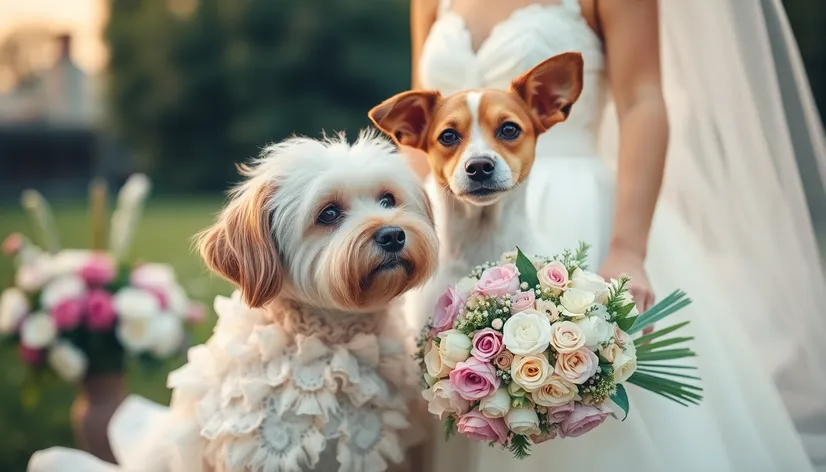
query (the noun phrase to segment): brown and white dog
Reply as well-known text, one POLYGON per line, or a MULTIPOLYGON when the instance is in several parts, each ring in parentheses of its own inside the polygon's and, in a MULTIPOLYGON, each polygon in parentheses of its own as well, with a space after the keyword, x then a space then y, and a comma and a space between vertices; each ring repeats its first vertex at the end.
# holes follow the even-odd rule
POLYGON ((417 148, 426 152, 433 178, 427 185, 434 211, 440 243, 440 263, 438 273, 421 291, 412 292, 407 295, 408 322, 420 328, 431 315, 437 298, 449 284, 468 274, 472 267, 483 262, 498 260, 501 254, 517 246, 532 253, 539 249, 527 222, 525 186, 535 158, 535 150, 538 137, 557 123, 566 120, 583 87, 583 60, 579 53, 568 52, 549 58, 513 81, 509 90, 471 90, 444 97, 437 91, 406 91, 391 98, 370 110, 369 116, 376 126, 395 140, 399 145, 417 148))

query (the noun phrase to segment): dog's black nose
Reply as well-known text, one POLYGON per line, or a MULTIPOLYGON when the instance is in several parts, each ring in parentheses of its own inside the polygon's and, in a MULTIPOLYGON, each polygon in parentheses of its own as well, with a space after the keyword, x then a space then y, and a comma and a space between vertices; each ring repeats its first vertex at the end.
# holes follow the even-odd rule
POLYGON ((379 229, 374 235, 374 240, 378 245, 379 247, 388 252, 397 252, 402 250, 404 246, 406 238, 405 232, 402 228, 395 226, 387 226, 379 229))
POLYGON ((482 182, 490 179, 494 172, 495 168, 494 160, 486 156, 481 156, 469 159, 465 166, 465 170, 468 177, 475 182, 482 182))

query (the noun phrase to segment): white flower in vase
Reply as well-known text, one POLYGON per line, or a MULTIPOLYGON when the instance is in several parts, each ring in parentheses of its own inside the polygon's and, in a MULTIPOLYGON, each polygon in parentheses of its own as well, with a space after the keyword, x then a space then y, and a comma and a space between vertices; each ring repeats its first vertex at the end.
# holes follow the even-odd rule
POLYGON ((94 253, 90 250, 72 249, 66 249, 59 252, 52 257, 52 268, 53 272, 56 276, 67 275, 77 275, 84 266, 88 264, 94 253))
POLYGON ((15 284, 24 291, 31 293, 40 289, 52 278, 53 274, 51 267, 51 261, 52 257, 46 253, 39 253, 30 260, 19 267, 15 274, 15 284))
POLYGON ((140 288, 151 287, 156 287, 160 288, 176 284, 177 282, 174 270, 171 265, 158 263, 144 263, 136 267, 132 272, 130 276, 130 283, 135 286, 140 288))
POLYGON ((57 326, 51 316, 45 313, 36 313, 26 318, 23 322, 20 333, 21 343, 26 347, 32 349, 42 349, 47 347, 56 339, 58 332, 57 326))
POLYGON ((44 309, 48 310, 64 300, 79 298, 83 296, 87 291, 87 287, 83 279, 76 275, 63 275, 53 280, 45 286, 41 295, 41 303, 44 309))
POLYGON ((116 335, 122 346, 130 353, 139 353, 147 351, 153 348, 155 343, 155 332, 154 328, 157 317, 132 317, 122 318, 118 321, 116 329, 116 335))
POLYGON ((18 288, 13 287, 5 290, 0 295, 0 334, 8 334, 14 332, 18 327, 21 321, 29 311, 29 302, 24 292, 18 288))
POLYGON ((182 346, 185 338, 185 334, 182 320, 178 317, 171 314, 163 314, 152 319, 152 343, 151 352, 156 356, 160 358, 165 358, 169 357, 179 350, 182 346))
POLYGON ((157 296, 153 292, 132 287, 127 287, 118 291, 114 296, 114 304, 115 310, 119 318, 124 319, 144 319, 153 317, 158 315, 162 310, 160 302, 157 296))
POLYGON ((58 375, 66 381, 73 382, 82 378, 86 371, 88 364, 88 359, 85 353, 68 341, 60 341, 50 349, 48 356, 49 363, 58 375))

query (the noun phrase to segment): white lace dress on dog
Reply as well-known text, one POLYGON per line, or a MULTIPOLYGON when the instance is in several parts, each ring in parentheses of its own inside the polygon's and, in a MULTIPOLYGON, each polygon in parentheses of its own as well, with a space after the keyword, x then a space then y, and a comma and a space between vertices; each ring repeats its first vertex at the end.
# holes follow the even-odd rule
MULTIPOLYGON (((187 364, 170 374, 168 382, 174 393, 170 409, 158 415, 160 407, 142 399, 129 398, 113 419, 109 434, 123 471, 170 472, 298 472, 302 471, 379 472, 402 461, 406 443, 411 440, 406 399, 398 392, 409 391, 416 379, 406 349, 397 339, 374 334, 378 327, 374 318, 356 315, 331 327, 291 307, 275 310, 249 309, 236 294, 231 298, 216 297, 215 308, 219 318, 213 335, 205 344, 190 348, 187 364), (149 435, 125 431, 139 427, 144 434, 149 430, 142 418, 151 412, 156 420, 149 435), (128 436, 129 444, 118 443, 118 438, 128 436)), ((86 472, 116 470, 80 453, 52 449, 33 455, 29 471, 54 471, 55 453, 66 455, 61 472, 86 472)))

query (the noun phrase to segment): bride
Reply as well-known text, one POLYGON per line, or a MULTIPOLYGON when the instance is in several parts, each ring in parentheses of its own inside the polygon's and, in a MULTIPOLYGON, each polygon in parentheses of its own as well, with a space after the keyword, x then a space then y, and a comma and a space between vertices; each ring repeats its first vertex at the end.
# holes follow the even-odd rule
MULTIPOLYGON (((655 294, 682 288, 696 303, 668 321, 691 320, 698 371, 705 381, 703 405, 685 408, 643 391, 632 391, 632 410, 626 422, 608 422, 585 437, 541 443, 530 458, 517 464, 506 452, 456 439, 438 447, 434 468, 440 471, 552 470, 731 471, 785 471, 826 470, 826 356, 821 340, 826 339, 826 319, 821 306, 826 290, 796 160, 826 177, 826 154, 821 125, 779 0, 663 0, 546 0, 412 0, 413 87, 450 93, 473 88, 508 88, 510 81, 547 57, 569 50, 581 51, 585 60, 585 88, 568 120, 541 136, 528 188, 528 207, 536 233, 547 235, 547 254, 585 241, 594 244, 592 265, 608 278, 623 272, 633 277, 633 293, 644 309, 653 303, 655 294)), ((424 160, 411 149, 412 164, 424 173, 424 160)))

